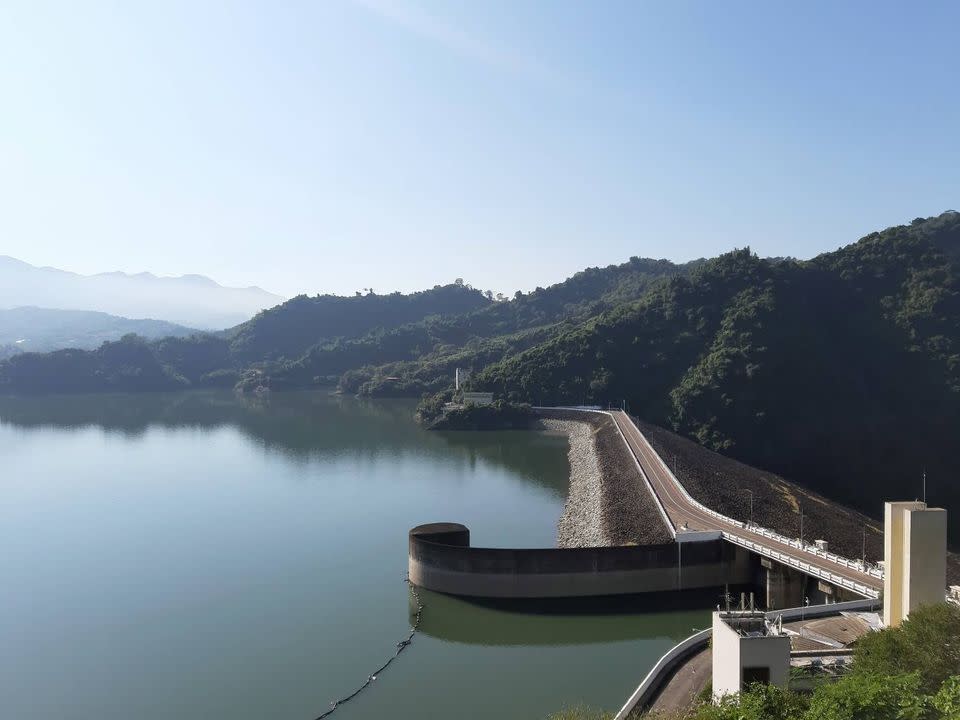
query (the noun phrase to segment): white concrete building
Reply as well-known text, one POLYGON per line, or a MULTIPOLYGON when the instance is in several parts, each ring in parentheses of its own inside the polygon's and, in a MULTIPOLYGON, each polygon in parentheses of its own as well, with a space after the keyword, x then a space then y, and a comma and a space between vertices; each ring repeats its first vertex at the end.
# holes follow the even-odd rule
POLYGON ((947 512, 940 508, 930 508, 923 502, 886 502, 885 507, 884 550, 884 601, 883 616, 885 627, 897 627, 915 609, 923 605, 942 603, 945 597, 946 579, 947 512))
POLYGON ((768 625, 763 612, 734 612, 714 612, 712 626, 712 683, 714 699, 718 700, 725 695, 738 693, 747 685, 754 682, 761 682, 786 687, 789 677, 791 640, 789 636, 779 633, 768 625))

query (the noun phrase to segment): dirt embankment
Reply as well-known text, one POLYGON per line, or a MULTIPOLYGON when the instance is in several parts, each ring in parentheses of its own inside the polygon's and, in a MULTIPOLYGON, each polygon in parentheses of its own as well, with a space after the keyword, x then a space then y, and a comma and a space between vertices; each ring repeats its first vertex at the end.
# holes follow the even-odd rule
POLYGON ((558 525, 558 547, 578 547, 635 544, 656 544, 670 542, 672 538, 649 491, 643 481, 611 418, 605 415, 566 411, 538 412, 543 429, 565 432, 570 440, 569 460, 571 469, 570 488, 564 510, 558 525))
MULTIPOLYGON (((735 519, 746 521, 750 519, 751 491, 753 496, 753 522, 790 537, 800 537, 801 508, 803 517, 803 538, 810 543, 817 538, 827 540, 830 551, 854 559, 862 557, 865 537, 867 562, 875 562, 883 558, 883 527, 882 522, 805 489, 777 475, 752 467, 709 450, 692 441, 654 425, 638 421, 637 425, 694 498, 710 508, 735 519)), ((960 556, 949 552, 947 564, 948 584, 960 584, 960 556)), ((877 516, 882 518, 884 498, 877 498, 877 516)))

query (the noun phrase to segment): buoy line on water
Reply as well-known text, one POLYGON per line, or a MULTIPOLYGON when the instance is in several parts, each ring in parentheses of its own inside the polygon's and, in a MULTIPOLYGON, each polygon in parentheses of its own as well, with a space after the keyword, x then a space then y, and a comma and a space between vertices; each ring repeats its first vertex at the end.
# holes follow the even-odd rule
POLYGON ((379 674, 385 670, 412 642, 414 636, 420 625, 424 606, 414 584, 406 577, 404 581, 408 586, 417 603, 417 612, 414 623, 407 637, 396 644, 397 649, 395 654, 388 659, 384 664, 367 678, 365 682, 349 695, 331 702, 331 707, 315 719, 322 720, 330 716, 342 705, 348 702, 357 696, 374 682, 379 674))

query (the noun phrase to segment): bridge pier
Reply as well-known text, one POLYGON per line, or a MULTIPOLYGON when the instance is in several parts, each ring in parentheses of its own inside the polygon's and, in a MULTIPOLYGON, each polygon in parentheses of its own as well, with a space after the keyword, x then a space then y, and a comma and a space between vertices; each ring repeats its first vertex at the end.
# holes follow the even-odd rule
POLYGON ((760 559, 761 571, 761 587, 764 591, 766 608, 770 610, 803 606, 806 596, 807 576, 800 572, 764 557, 760 559))

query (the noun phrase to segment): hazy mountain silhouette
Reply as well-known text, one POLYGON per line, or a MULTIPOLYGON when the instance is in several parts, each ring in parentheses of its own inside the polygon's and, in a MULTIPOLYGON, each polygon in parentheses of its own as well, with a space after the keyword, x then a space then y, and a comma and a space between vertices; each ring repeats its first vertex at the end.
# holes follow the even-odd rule
POLYGON ((64 310, 30 307, 20 307, 8 310, 0 309, 0 347, 11 346, 20 351, 44 352, 66 348, 94 349, 107 341, 115 341, 130 333, 149 339, 157 339, 165 337, 185 337, 199 331, 162 320, 144 319, 130 319, 96 311, 64 310))
POLYGON ((98 311, 129 318, 151 318, 203 329, 223 329, 247 320, 261 310, 281 303, 285 299, 256 287, 242 288, 225 287, 204 276, 159 277, 149 273, 128 274, 120 272, 82 275, 48 267, 37 267, 8 256, 0 256, 0 309, 29 306, 70 310, 98 311))

